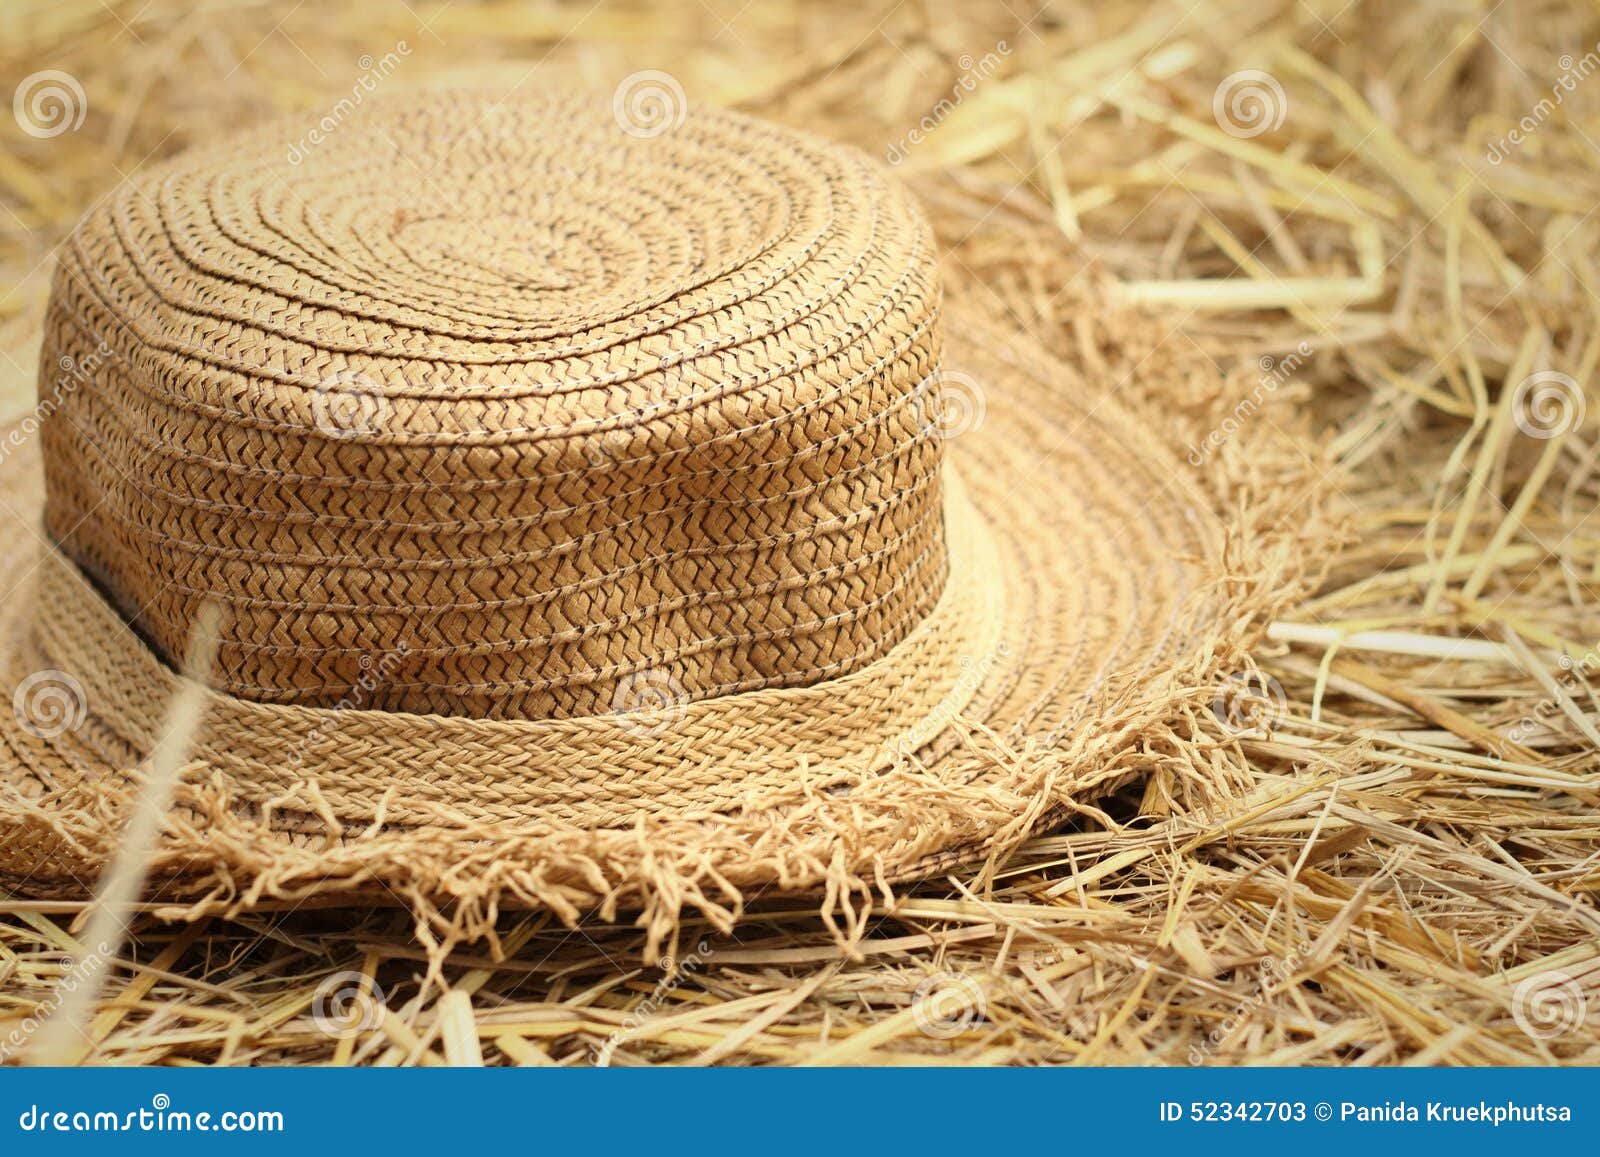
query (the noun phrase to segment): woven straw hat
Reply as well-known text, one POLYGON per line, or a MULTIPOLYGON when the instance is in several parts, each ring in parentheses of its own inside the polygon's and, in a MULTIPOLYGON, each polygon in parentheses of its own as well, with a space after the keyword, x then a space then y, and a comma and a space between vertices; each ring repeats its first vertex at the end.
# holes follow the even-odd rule
POLYGON ((221 608, 203 715, 154 859, 153 892, 202 911, 319 894, 399 897, 483 925, 505 903, 636 912, 661 932, 687 903, 725 919, 763 890, 819 895, 834 909, 1010 844, 1149 761, 1144 729, 1186 697, 1246 613, 1236 591, 1212 581, 1226 560, 1216 500, 1146 420, 990 319, 943 308, 931 231, 908 195, 859 154, 736 115, 701 111, 648 125, 607 100, 439 94, 361 111, 310 148, 285 151, 293 133, 263 132, 153 168, 98 205, 62 249, 44 334, 39 410, 5 435, 0 685, 15 697, 0 729, 0 873, 27 894, 83 893, 106 861, 145 778, 199 608, 221 608))

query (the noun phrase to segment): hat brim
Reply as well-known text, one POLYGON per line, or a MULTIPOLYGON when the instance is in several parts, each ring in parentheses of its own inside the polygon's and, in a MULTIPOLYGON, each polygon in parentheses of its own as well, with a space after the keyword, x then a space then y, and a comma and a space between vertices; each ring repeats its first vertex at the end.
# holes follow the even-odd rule
MULTIPOLYGON (((657 935, 670 931, 685 906, 725 919, 762 892, 817 894, 826 908, 1015 844, 1051 816, 1091 801, 1141 767, 1150 724, 1170 717, 1235 656, 1228 650, 1246 622, 1284 594, 1285 574, 1268 583, 1220 583, 1228 536, 1215 491, 1155 431, 1150 418, 992 321, 965 312, 947 322, 946 373, 964 384, 966 409, 949 428, 949 458, 962 479, 976 540, 936 624, 873 664, 879 684, 867 715, 850 715, 863 679, 722 697, 695 714, 621 727, 615 717, 550 725, 250 704, 215 692, 151 869, 151 894, 191 913, 238 910, 268 899, 389 899, 442 911, 470 935, 506 905, 545 905, 570 920, 587 911, 637 911, 657 935), (868 733, 893 715, 889 733, 868 733)), ((18 434, 0 471, 0 524, 13 546, 0 563, 0 687, 16 695, 13 712, 0 712, 0 881, 23 895, 85 895, 116 846, 174 674, 120 624, 111 656, 106 634, 83 625, 109 609, 43 537, 37 440, 18 434), (64 672, 71 687, 43 726, 25 696, 64 672)))

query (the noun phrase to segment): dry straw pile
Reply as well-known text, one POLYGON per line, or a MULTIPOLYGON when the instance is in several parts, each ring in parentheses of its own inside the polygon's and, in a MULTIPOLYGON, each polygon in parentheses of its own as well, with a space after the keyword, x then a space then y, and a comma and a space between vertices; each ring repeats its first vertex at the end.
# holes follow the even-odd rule
POLYGON ((729 3, 558 5, 391 2, 359 6, 71 0, 10 6, 0 28, 6 93, 47 69, 68 75, 69 124, 0 125, 0 391, 10 411, 28 405, 52 247, 95 196, 149 158, 280 111, 303 112, 309 129, 352 92, 504 64, 508 86, 586 83, 607 91, 633 71, 667 70, 693 100, 741 108, 855 143, 893 163, 932 209, 958 289, 1012 316, 1105 389, 1159 397, 1193 463, 1297 452, 1323 481, 1341 532, 1326 537, 1321 589, 1274 623, 1252 669, 1220 687, 1195 687, 1191 741, 1149 749, 1140 779, 1066 828, 1037 836, 983 882, 974 866, 918 888, 872 921, 848 958, 803 905, 765 902, 731 933, 690 925, 668 959, 646 967, 639 930, 505 914, 495 939, 431 953, 401 910, 304 909, 174 926, 143 916, 102 946, 81 905, 0 900, 0 1051, 16 1060, 44 1022, 88 1033, 75 1047, 96 1063, 652 1064, 657 1063, 1600 1063, 1600 761, 1597 416, 1583 413, 1600 351, 1600 21, 1573 4, 1145 3, 729 3))

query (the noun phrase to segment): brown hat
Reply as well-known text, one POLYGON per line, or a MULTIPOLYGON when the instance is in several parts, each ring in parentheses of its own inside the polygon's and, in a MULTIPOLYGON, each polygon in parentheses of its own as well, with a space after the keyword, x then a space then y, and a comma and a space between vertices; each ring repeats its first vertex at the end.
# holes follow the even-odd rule
POLYGON ((63 248, 45 331, 38 412, 6 434, 0 506, 13 547, 1 564, 0 681, 17 708, 0 729, 0 874, 26 894, 82 893, 107 858, 181 678, 173 668, 202 604, 222 610, 204 717, 154 864, 158 894, 214 910, 281 896, 395 894, 418 905, 454 902, 486 921, 500 903, 639 910, 661 931, 687 902, 725 917, 757 891, 871 891, 1004 846, 1138 766, 1137 729, 1214 656, 1215 622, 1240 610, 1207 582, 1222 555, 1222 526, 1172 450, 1106 388, 1090 388, 1019 336, 970 312, 943 315, 933 238, 910 197, 859 154, 734 114, 703 112, 644 126, 602 98, 497 99, 460 91, 361 109, 308 145, 272 130, 150 169, 98 205, 63 248))

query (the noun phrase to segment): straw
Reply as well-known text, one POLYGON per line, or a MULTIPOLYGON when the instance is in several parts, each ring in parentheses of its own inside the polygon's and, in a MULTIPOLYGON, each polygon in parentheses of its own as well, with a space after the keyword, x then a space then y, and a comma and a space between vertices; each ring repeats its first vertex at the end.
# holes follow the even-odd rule
MULTIPOLYGON (((83 128, 45 141, 9 133, 0 146, 0 350, 4 396, 31 399, 50 248, 121 171, 217 131, 288 110, 312 124, 350 90, 357 59, 408 37, 415 51, 388 86, 504 64, 510 85, 549 85, 558 66, 606 87, 641 69, 670 69, 692 101, 734 105, 885 154, 1005 38, 989 106, 942 120, 897 170, 919 193, 969 297, 1000 308, 1109 391, 1160 399, 1177 446, 1237 426, 1210 452, 1249 461, 1262 442, 1301 450, 1338 484, 1349 533, 1326 541, 1326 581, 1258 650, 1257 727, 1223 726, 1211 708, 1219 687, 1196 687, 1192 730, 1150 737, 1139 779, 1012 851, 984 890, 966 866, 874 915, 851 959, 807 907, 765 896, 731 936, 694 922, 680 931, 674 971, 643 966, 644 932, 599 921, 575 935, 544 915, 501 913, 499 944, 462 944, 430 970, 409 919, 389 908, 331 912, 291 901, 188 929, 142 914, 97 1003, 117 1017, 96 1051, 106 1063, 432 1063, 471 1058, 470 1033, 487 1064, 584 1065, 626 1024, 609 1063, 795 1064, 828 1053, 862 1063, 1393 1064, 1600 1063, 1600 839, 1592 650, 1599 640, 1594 413, 1553 449, 1518 429, 1511 395, 1529 373, 1554 369, 1587 386, 1600 355, 1594 131, 1600 85, 1582 80, 1521 145, 1487 157, 1600 37, 1591 17, 1564 3, 1321 7, 1280 2, 1071 4, 1039 15, 1017 5, 772 4, 507 7, 454 1, 373 10, 75 2, 6 15, 6 76, 66 69, 90 96, 83 128), (388 1011, 345 1046, 310 1015, 320 985, 371 960, 388 1011), (1223 79, 1250 68, 1269 73, 1286 95, 1282 124, 1247 139, 1224 132, 1211 103, 1223 79), (1236 410, 1304 341, 1312 350, 1241 418, 1236 410), (1118 287, 1166 283, 1161 304, 1129 304, 1118 287), (1372 249, 1381 254, 1381 294, 1357 298, 1372 249), (1498 760, 1477 741, 1489 732, 1525 749, 1498 760), (1236 282, 1244 308, 1211 308, 1219 284, 1236 282), (1529 1020, 1545 993, 1553 1021, 1529 1020)), ((0 900, 0 1045, 47 1004, 86 904, 0 900)))

